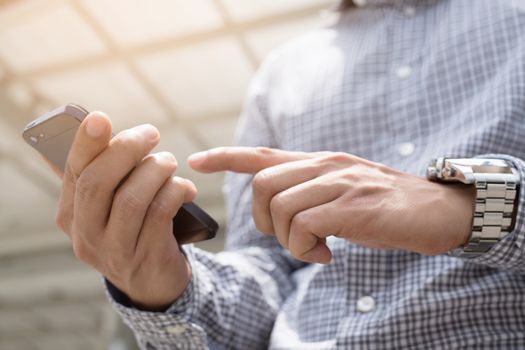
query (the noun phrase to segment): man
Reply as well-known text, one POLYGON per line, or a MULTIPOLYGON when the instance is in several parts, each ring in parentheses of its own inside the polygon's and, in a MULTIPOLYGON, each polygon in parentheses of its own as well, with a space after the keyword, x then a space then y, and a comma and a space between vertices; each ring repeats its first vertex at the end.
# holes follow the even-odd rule
POLYGON ((85 121, 77 135, 65 172, 57 222, 71 237, 76 255, 106 276, 110 299, 145 349, 285 349, 388 349, 457 348, 516 349, 525 347, 525 68, 525 6, 518 0, 355 0, 357 8, 350 4, 334 26, 312 32, 288 44, 269 57, 252 84, 238 133, 239 148, 220 148, 191 156, 189 165, 201 172, 230 170, 226 188, 229 222, 227 250, 214 255, 192 247, 180 248, 171 233, 171 220, 183 202, 191 200, 197 191, 191 181, 172 176, 177 162, 168 152, 146 156, 159 141, 159 133, 149 124, 125 131, 111 140, 110 123, 105 114, 93 113, 85 121), (468 160, 439 160, 428 168, 429 160, 443 156, 468 160))

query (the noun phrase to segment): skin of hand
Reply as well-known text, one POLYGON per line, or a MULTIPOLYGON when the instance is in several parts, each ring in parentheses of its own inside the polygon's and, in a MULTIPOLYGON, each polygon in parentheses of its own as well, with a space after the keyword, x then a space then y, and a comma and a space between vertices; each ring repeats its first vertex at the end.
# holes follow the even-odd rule
POLYGON ((163 310, 181 295, 190 281, 191 269, 173 234, 172 219, 184 202, 190 202, 196 195, 196 187, 188 180, 174 176, 177 165, 176 159, 172 154, 165 152, 149 154, 158 143, 161 136, 156 128, 147 124, 128 129, 111 138, 111 122, 107 116, 98 111, 87 116, 79 128, 69 154, 64 173, 55 167, 51 167, 62 179, 62 189, 55 223, 71 238, 75 255, 82 261, 92 266, 128 296, 135 305, 146 310, 163 310))
POLYGON ((464 244, 469 239, 475 199, 475 188, 459 184, 441 184, 345 153, 322 152, 314 153, 292 152, 262 147, 222 147, 194 154, 187 160, 191 167, 198 171, 206 173, 221 171, 229 171, 253 174, 253 216, 257 229, 266 234, 275 234, 281 245, 289 250, 294 257, 307 262, 328 263, 332 256, 326 244, 326 237, 333 235, 367 247, 386 249, 401 249, 428 255, 439 255, 464 244))

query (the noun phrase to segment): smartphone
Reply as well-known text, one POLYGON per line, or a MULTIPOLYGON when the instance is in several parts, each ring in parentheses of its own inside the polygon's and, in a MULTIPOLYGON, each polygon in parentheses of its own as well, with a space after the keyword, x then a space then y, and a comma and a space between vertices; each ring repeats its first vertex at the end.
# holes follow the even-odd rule
MULTIPOLYGON (((77 131, 84 118, 89 114, 84 108, 74 104, 69 104, 60 107, 41 116, 28 124, 23 131, 23 137, 27 143, 37 150, 45 157, 62 170, 64 170, 69 151, 74 140, 77 131)), ((191 202, 183 205, 173 219, 173 232, 179 244, 184 244, 197 242, 211 239, 215 237, 218 229, 218 223, 203 210, 195 204, 191 202)))

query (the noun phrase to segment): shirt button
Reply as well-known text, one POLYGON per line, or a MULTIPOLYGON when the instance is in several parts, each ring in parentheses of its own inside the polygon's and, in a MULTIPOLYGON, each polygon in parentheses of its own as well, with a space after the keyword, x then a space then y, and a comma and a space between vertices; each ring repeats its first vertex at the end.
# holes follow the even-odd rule
POLYGON ((415 150, 415 145, 411 142, 406 142, 398 145, 398 151, 401 156, 410 156, 415 150))
POLYGON ((411 6, 407 6, 403 8, 403 14, 409 17, 413 17, 415 15, 416 11, 415 7, 411 6))
POLYGON ((359 7, 363 7, 367 5, 367 0, 353 0, 354 4, 359 7))
POLYGON ((360 298, 359 298, 357 302, 357 310, 362 313, 367 313, 371 311, 375 308, 375 300, 370 296, 364 296, 360 298))
POLYGON ((177 325, 173 326, 169 326, 165 328, 165 331, 171 334, 177 335, 181 334, 186 330, 186 326, 182 325, 177 325))
POLYGON ((406 65, 405 65, 397 68, 396 73, 397 77, 401 79, 404 79, 409 77, 412 73, 412 69, 410 66, 406 65))

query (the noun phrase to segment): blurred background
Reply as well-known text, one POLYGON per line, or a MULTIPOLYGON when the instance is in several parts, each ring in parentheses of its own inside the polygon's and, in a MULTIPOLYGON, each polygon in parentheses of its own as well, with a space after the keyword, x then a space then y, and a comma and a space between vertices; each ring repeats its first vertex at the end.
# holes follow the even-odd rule
MULTIPOLYGON (((211 147, 231 144, 234 130, 249 80, 268 51, 294 36, 330 21, 335 0, 92 0, 0 0, 0 349, 109 349, 116 350, 135 349, 133 338, 106 301, 98 274, 74 259, 67 237, 55 228, 54 217, 60 184, 31 148, 23 143, 20 132, 28 122, 46 111, 70 102, 78 103, 89 110, 103 110, 112 118, 116 131, 148 121, 161 130, 161 148, 176 154, 180 164, 179 174, 194 180, 200 190, 196 202, 213 215, 224 229, 225 215, 221 191, 222 175, 199 176, 184 164, 188 154, 211 147)), ((215 252, 222 249, 224 230, 217 239, 200 246, 215 252)))

